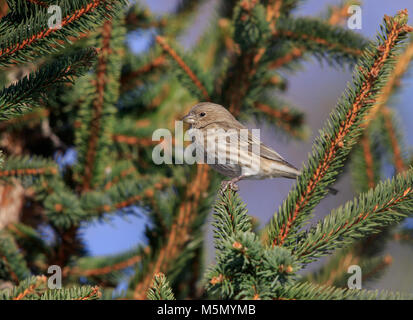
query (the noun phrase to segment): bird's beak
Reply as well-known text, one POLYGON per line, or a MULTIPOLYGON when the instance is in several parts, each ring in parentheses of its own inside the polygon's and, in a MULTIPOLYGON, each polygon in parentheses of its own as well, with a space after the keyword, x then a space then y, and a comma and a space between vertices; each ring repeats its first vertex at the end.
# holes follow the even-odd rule
POLYGON ((181 119, 183 122, 191 124, 195 123, 195 119, 193 115, 189 113, 190 114, 188 114, 181 119))

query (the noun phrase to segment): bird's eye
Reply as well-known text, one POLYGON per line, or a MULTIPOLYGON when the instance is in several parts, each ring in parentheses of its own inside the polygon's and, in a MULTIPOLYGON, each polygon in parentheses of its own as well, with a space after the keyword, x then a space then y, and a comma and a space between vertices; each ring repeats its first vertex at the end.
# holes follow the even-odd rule
POLYGON ((205 112, 201 112, 200 115, 200 117, 203 117, 207 114, 205 112))

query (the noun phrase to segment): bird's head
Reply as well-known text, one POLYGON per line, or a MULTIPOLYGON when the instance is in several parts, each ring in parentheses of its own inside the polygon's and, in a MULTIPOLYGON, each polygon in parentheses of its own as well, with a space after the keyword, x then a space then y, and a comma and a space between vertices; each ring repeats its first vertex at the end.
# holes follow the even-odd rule
POLYGON ((210 124, 218 122, 222 122, 237 123, 237 120, 233 116, 227 109, 220 105, 212 103, 207 102, 203 102, 194 106, 187 115, 181 119, 186 123, 191 124, 191 127, 199 129, 204 127, 210 124))

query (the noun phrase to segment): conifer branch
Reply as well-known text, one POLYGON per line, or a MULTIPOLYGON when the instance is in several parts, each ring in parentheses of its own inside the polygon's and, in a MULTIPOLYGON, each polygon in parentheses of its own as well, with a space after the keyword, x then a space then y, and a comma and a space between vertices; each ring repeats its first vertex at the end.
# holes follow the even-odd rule
POLYGON ((123 43, 124 29, 117 18, 113 18, 104 22, 102 26, 102 37, 100 40, 100 47, 95 77, 94 81, 90 82, 84 85, 91 91, 88 92, 90 96, 84 101, 78 114, 79 128, 76 133, 76 142, 79 149, 79 159, 76 168, 77 180, 79 183, 79 188, 84 192, 90 190, 102 182, 105 165, 108 161, 109 146, 112 142, 111 139, 114 117, 116 110, 114 104, 117 100, 119 96, 119 84, 121 51, 120 47, 123 43))
POLYGON ((351 173, 357 193, 368 191, 371 188, 375 187, 381 178, 381 162, 379 161, 380 153, 380 147, 374 131, 369 126, 364 132, 360 139, 360 143, 354 147, 351 156, 351 173))
POLYGON ((0 5, 0 19, 4 17, 7 13, 9 8, 8 9, 8 5, 6 1, 2 1, 0 5))
POLYGON ((0 231, 0 277, 3 279, 9 279, 16 283, 22 280, 29 275, 30 272, 27 266, 26 262, 15 241, 13 237, 8 233, 4 231, 0 231))
POLYGON ((166 241, 160 249, 154 260, 149 264, 147 274, 143 276, 134 288, 134 299, 145 299, 146 293, 155 274, 161 272, 166 273, 183 248, 188 239, 185 235, 188 235, 191 229, 191 225, 195 218, 195 214, 201 201, 205 191, 209 188, 210 183, 209 172, 209 168, 205 165, 198 165, 196 176, 187 187, 185 191, 185 197, 180 205, 178 209, 177 215, 169 229, 166 241))
POLYGON ((266 8, 267 13, 266 18, 266 20, 270 22, 270 27, 273 32, 275 31, 275 25, 277 20, 280 16, 282 11, 283 2, 285 2, 282 0, 269 0, 267 5, 266 8))
POLYGON ((112 138, 114 142, 127 144, 128 145, 137 145, 141 147, 148 147, 153 146, 159 143, 158 141, 153 141, 152 138, 146 137, 127 136, 118 134, 119 135, 113 135, 112 138))
POLYGON ((262 2, 266 5, 267 13, 267 20, 270 21, 272 16, 272 19, 278 19, 280 16, 285 15, 291 14, 291 10, 292 12, 298 5, 301 1, 302 0, 266 0, 262 2))
POLYGON ((38 293, 39 291, 44 290, 47 280, 46 276, 38 276, 30 279, 28 283, 24 283, 24 282, 20 284, 19 285, 10 296, 13 300, 23 300, 23 299, 32 297, 39 294, 38 293))
POLYGON ((157 18, 152 14, 148 8, 142 8, 138 2, 130 8, 127 13, 125 17, 125 22, 128 30, 133 30, 138 28, 141 29, 146 29, 154 27, 157 28, 162 28, 168 25, 168 20, 162 17, 161 18, 157 18))
POLYGON ((91 217, 118 210, 128 207, 135 204, 143 204, 153 198, 156 192, 160 192, 171 185, 171 180, 167 178, 156 181, 156 178, 153 183, 146 187, 148 183, 144 184, 139 181, 127 180, 123 180, 106 191, 90 191, 83 194, 80 201, 81 201, 83 210, 91 217))
POLYGON ((206 290, 217 293, 224 299, 269 299, 277 296, 276 291, 278 287, 288 285, 298 267, 289 250, 277 247, 265 247, 252 230, 251 218, 247 214, 245 206, 235 192, 226 190, 216 202, 214 210, 214 240, 217 253, 216 259, 217 264, 209 269, 206 276, 206 290))
MULTIPOLYGON (((272 61, 269 65, 269 69, 278 69, 285 66, 303 56, 306 52, 306 48, 303 46, 298 46, 294 45, 287 48, 284 54, 272 61)), ((327 23, 332 26, 336 26, 343 22, 349 16, 348 11, 349 6, 353 4, 357 4, 358 1, 354 1, 350 0, 345 2, 342 6, 335 6, 331 8, 327 23)))
POLYGON ((92 300, 101 298, 101 293, 99 287, 84 286, 80 287, 75 287, 60 289, 47 289, 47 276, 32 276, 20 282, 18 286, 14 287, 11 291, 5 290, 0 291, 0 300, 92 300))
POLYGON ((49 116, 50 112, 49 110, 42 108, 38 108, 38 109, 23 114, 7 120, 5 121, 0 122, 0 130, 6 130, 20 128, 24 126, 29 126, 27 127, 38 125, 41 121, 43 119, 49 116))
POLYGON ((226 78, 224 79, 221 91, 224 95, 222 98, 224 103, 234 115, 238 115, 241 110, 242 104, 252 87, 254 80, 263 57, 266 52, 265 41, 278 15, 278 10, 277 12, 270 2, 265 9, 261 4, 253 0, 240 1, 234 12, 234 22, 235 26, 234 39, 240 50, 229 68, 228 67, 226 78))
POLYGON ((403 52, 398 56, 393 72, 391 73, 387 82, 381 91, 377 99, 377 103, 369 112, 366 116, 365 126, 368 126, 371 121, 376 118, 377 114, 381 109, 383 107, 388 104, 390 97, 399 86, 402 78, 408 70, 410 63, 413 59, 413 42, 411 39, 409 44, 403 52))
POLYGON ((95 58, 95 50, 91 49, 87 49, 77 53, 63 57, 57 61, 52 62, 41 67, 36 72, 32 72, 30 75, 0 91, 0 120, 7 119, 12 116, 19 114, 33 106, 39 106, 43 100, 47 100, 47 95, 48 91, 56 86, 67 82, 72 83, 74 78, 82 75, 87 72, 95 58))
POLYGON ((208 101, 210 100, 209 90, 207 89, 205 84, 202 83, 197 74, 200 74, 199 70, 193 70, 175 50, 167 43, 165 38, 157 35, 156 40, 157 42, 162 48, 178 65, 182 70, 189 78, 195 86, 198 89, 193 91, 200 90, 200 96, 203 100, 208 101))
POLYGON ((184 0, 179 2, 175 10, 175 14, 164 17, 156 17, 147 7, 143 7, 140 3, 135 3, 128 11, 125 19, 128 30, 140 29, 157 28, 161 29, 162 33, 168 35, 170 34, 176 37, 184 31, 190 22, 193 22, 193 19, 198 11, 204 0, 196 1, 186 1, 184 0))
POLYGON ((265 114, 269 119, 273 119, 275 123, 283 129, 294 137, 298 137, 299 138, 303 137, 303 133, 301 131, 304 121, 302 113, 291 109, 285 105, 280 109, 276 108, 268 104, 260 102, 256 102, 254 105, 255 109, 265 114))
POLYGON ((103 114, 104 93, 107 85, 107 60, 110 53, 110 42, 112 34, 112 20, 108 20, 104 22, 102 29, 102 47, 99 53, 96 82, 96 96, 93 104, 93 111, 92 120, 90 124, 91 127, 89 135, 87 150, 85 157, 84 176, 83 175, 82 189, 86 191, 90 189, 91 185, 94 168, 96 165, 96 159, 99 135, 101 130, 101 122, 103 114))
POLYGON ((216 247, 223 249, 222 241, 230 238, 240 232, 250 231, 252 227, 251 220, 247 213, 246 207, 236 193, 229 191, 221 195, 221 199, 216 202, 214 210, 215 212, 214 216, 215 220, 212 225, 216 230, 214 236, 216 243, 216 247))
POLYGON ((115 13, 118 9, 120 4, 124 4, 124 0, 81 0, 74 2, 66 0, 62 0, 60 5, 64 12, 61 23, 61 28, 51 28, 46 25, 49 18, 46 7, 36 13, 36 16, 30 16, 25 22, 32 27, 29 30, 25 24, 21 24, 14 28, 13 32, 3 36, 2 43, 0 50, 0 65, 4 66, 12 63, 28 61, 29 53, 37 52, 37 54, 53 52, 57 50, 51 44, 56 44, 58 39, 66 41, 66 36, 73 36, 73 32, 79 34, 89 31, 91 27, 96 25, 96 20, 102 19, 115 13))
POLYGON ((386 106, 381 107, 381 112, 383 115, 385 128, 389 137, 391 148, 392 148, 393 160, 396 170, 399 173, 405 171, 406 167, 402 156, 399 141, 392 121, 393 117, 391 112, 386 106))
POLYGON ((103 189, 108 190, 121 181, 122 179, 131 177, 138 178, 138 173, 137 169, 133 166, 131 166, 121 171, 116 175, 112 175, 110 179, 106 179, 105 182, 103 189))
POLYGON ((122 75, 120 80, 122 93, 126 91, 133 87, 139 79, 142 76, 147 74, 160 69, 166 64, 166 59, 164 55, 160 55, 137 69, 129 72, 122 75))
MULTIPOLYGON (((49 259, 49 264, 52 265, 53 264, 61 266, 67 265, 70 260, 74 257, 79 255, 84 254, 84 249, 83 244, 80 239, 78 233, 78 222, 72 223, 72 225, 66 229, 62 229, 66 226, 62 226, 57 225, 54 227, 58 236, 60 243, 56 244, 54 248, 53 253, 49 259)), ((78 217, 74 217, 74 219, 80 219, 78 217)), ((84 214, 81 211, 80 214, 84 214)))
POLYGON ((63 276, 72 276, 93 277, 105 275, 131 267, 135 265, 140 262, 142 257, 140 255, 136 255, 126 259, 126 260, 115 263, 105 266, 93 268, 89 268, 71 267, 73 268, 68 267, 63 270, 63 276))
POLYGON ((387 255, 374 260, 378 260, 372 268, 366 272, 365 272, 367 268, 363 268, 364 272, 363 271, 362 279, 363 283, 368 281, 376 277, 389 267, 393 262, 393 259, 391 255, 387 255))
POLYGON ((384 132, 386 131, 388 138, 390 147, 393 157, 395 168, 398 173, 403 172, 406 168, 401 152, 401 147, 399 141, 400 140, 393 124, 393 117, 391 111, 386 105, 388 103, 391 96, 397 89, 400 84, 402 78, 407 71, 410 63, 413 58, 413 43, 411 40, 410 43, 407 47, 398 57, 393 71, 389 77, 390 78, 377 99, 377 103, 369 112, 366 116, 363 126, 370 127, 379 114, 383 121, 384 132))
POLYGON ((0 291, 0 300, 90 300, 99 299, 101 296, 100 288, 88 286, 66 288, 62 289, 47 289, 47 276, 33 276, 22 281, 10 291, 8 289, 0 291))
MULTIPOLYGON (((306 280, 310 282, 328 286, 344 287, 338 284, 340 280, 344 277, 348 278, 348 267, 351 265, 360 265, 360 257, 350 250, 343 250, 345 251, 338 252, 327 264, 323 266, 313 275, 307 276, 306 280)), ((364 270, 364 268, 361 269, 364 270)))
POLYGON ((82 219, 86 218, 86 214, 81 205, 81 203, 78 197, 72 193, 66 188, 60 190, 58 189, 46 197, 44 201, 44 207, 46 216, 53 225, 60 230, 69 230, 78 226, 82 219))
POLYGON ((48 7, 48 4, 40 0, 25 0, 28 2, 33 4, 38 5, 42 7, 48 7))
POLYGON ((304 167, 296 187, 292 190, 277 214, 271 221, 269 238, 273 246, 283 245, 286 240, 291 239, 293 233, 299 229, 310 214, 312 210, 328 192, 328 185, 332 183, 337 175, 352 147, 355 143, 362 130, 361 123, 367 111, 375 102, 376 95, 381 89, 388 73, 393 68, 393 57, 398 47, 399 42, 405 38, 406 33, 412 31, 413 29, 406 25, 407 17, 407 12, 403 11, 393 18, 385 16, 385 37, 365 53, 359 62, 359 66, 354 77, 354 88, 341 99, 336 110, 332 114, 328 123, 321 136, 316 140, 313 152, 308 162, 308 167, 304 167))
POLYGON ((299 258, 302 263, 308 263, 316 258, 325 254, 333 249, 342 247, 352 242, 357 239, 379 232, 381 228, 398 222, 410 214, 413 203, 413 170, 411 169, 403 175, 399 175, 391 181, 382 182, 372 191, 362 194, 358 198, 335 210, 307 232, 306 231, 305 238, 298 243, 294 252, 299 258))
POLYGON ((411 298, 410 296, 395 292, 381 291, 356 290, 336 288, 329 286, 325 286, 315 285, 307 282, 305 283, 299 283, 292 286, 281 289, 279 295, 278 299, 293 300, 369 300, 402 300, 411 298))
POLYGON ((361 143, 363 151, 366 172, 368 184, 369 189, 370 188, 374 188, 376 184, 375 178, 374 167, 374 163, 373 156, 371 150, 370 140, 368 134, 367 130, 363 136, 361 140, 361 143))
POLYGON ((147 298, 150 300, 175 300, 175 298, 171 288, 164 274, 162 273, 158 273, 154 275, 152 286, 149 289, 147 294, 147 298))
POLYGON ((29 267, 32 268, 33 265, 37 267, 42 270, 47 271, 40 266, 43 264, 36 259, 39 255, 44 255, 48 256, 50 254, 50 250, 37 231, 33 228, 25 224, 21 223, 9 223, 4 230, 8 232, 12 236, 13 236, 20 250, 23 254, 26 260, 29 267))
POLYGON ((46 283, 48 279, 44 276, 38 276, 29 278, 21 283, 20 283, 18 287, 14 287, 11 294, 6 290, 0 291, 0 300, 11 300, 9 299, 18 300, 91 300, 100 299, 101 295, 100 288, 87 286, 58 289, 47 289, 46 283))
POLYGON ((361 37, 346 29, 334 25, 330 25, 317 19, 303 18, 298 18, 294 20, 290 19, 282 19, 278 21, 277 30, 272 34, 276 46, 281 39, 293 41, 294 50, 292 55, 295 57, 299 56, 297 50, 313 53, 317 57, 324 58, 331 63, 336 62, 340 64, 344 62, 355 63, 361 55, 363 49, 367 46, 368 42, 361 37))
POLYGON ((299 58, 302 57, 305 52, 304 48, 293 47, 286 52, 286 53, 269 64, 269 68, 272 69, 278 69, 299 58))
POLYGON ((411 243, 413 242, 413 237, 411 229, 407 229, 405 228, 393 234, 392 238, 396 241, 411 243))
POLYGON ((378 276, 392 263, 392 259, 390 255, 381 256, 381 247, 380 243, 386 236, 383 231, 382 231, 359 241, 352 246, 339 250, 329 259, 328 263, 324 265, 318 270, 305 277, 304 280, 319 284, 344 288, 348 288, 348 279, 349 277, 348 268, 353 265, 358 265, 363 271, 362 279, 364 283, 370 279, 378 276), (380 257, 376 255, 380 253, 380 257))
POLYGON ((22 178, 26 177, 55 175, 59 172, 56 165, 54 162, 50 161, 37 157, 30 158, 26 156, 21 157, 13 156, 8 158, 4 166, 0 170, 0 179, 6 179, 12 177, 17 177, 22 178))
POLYGON ((351 5, 360 5, 360 1, 354 0, 348 0, 343 2, 342 3, 342 4, 337 6, 335 5, 330 8, 329 12, 328 23, 331 25, 338 25, 346 21, 346 20, 349 16, 349 12, 348 12, 351 5))
POLYGON ((81 297, 74 298, 71 300, 93 300, 98 299, 101 297, 100 288, 96 286, 97 287, 92 287, 89 292, 85 294, 81 294, 81 297))

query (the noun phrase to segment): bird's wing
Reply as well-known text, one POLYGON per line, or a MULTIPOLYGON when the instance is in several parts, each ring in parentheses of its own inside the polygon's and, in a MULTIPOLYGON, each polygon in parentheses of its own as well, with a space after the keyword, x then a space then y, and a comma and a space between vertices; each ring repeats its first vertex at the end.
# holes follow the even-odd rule
POLYGON ((253 144, 259 144, 260 148, 259 147, 260 156, 267 159, 279 162, 285 165, 294 169, 298 170, 297 168, 286 161, 281 155, 271 148, 267 146, 260 141, 259 142, 258 138, 253 135, 249 129, 249 133, 248 137, 249 141, 253 144))
POLYGON ((225 122, 216 122, 215 124, 219 127, 227 131, 227 130, 232 129, 236 129, 238 133, 240 140, 240 146, 244 145, 245 147, 250 146, 258 145, 259 147, 247 148, 255 154, 267 159, 279 162, 291 168, 298 170, 296 167, 289 163, 279 154, 276 151, 262 143, 259 139, 252 134, 251 130, 248 129, 240 123, 239 122, 235 123, 231 123, 230 125, 225 122), (239 133, 239 129, 247 129, 248 131, 248 136, 244 134, 239 133), (259 149, 259 154, 257 153, 259 149))

